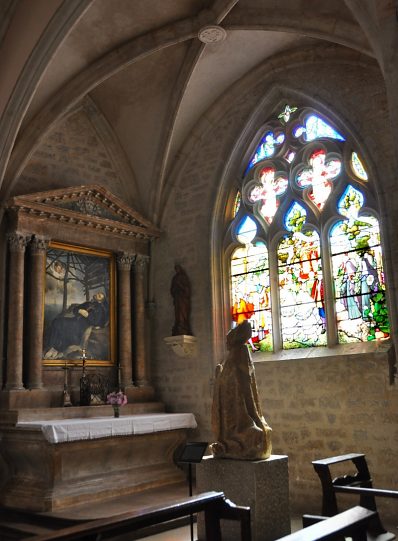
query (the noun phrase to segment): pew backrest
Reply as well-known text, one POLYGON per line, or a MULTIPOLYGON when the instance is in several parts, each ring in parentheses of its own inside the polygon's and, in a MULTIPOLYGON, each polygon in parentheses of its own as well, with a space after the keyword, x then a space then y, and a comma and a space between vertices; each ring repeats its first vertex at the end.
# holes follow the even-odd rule
POLYGON ((221 541, 220 519, 225 518, 239 521, 241 526, 241 541, 251 541, 250 508, 235 505, 225 498, 223 492, 206 492, 166 506, 160 507, 147 508, 138 512, 129 512, 112 517, 90 521, 45 534, 27 538, 26 541, 99 541, 106 538, 129 533, 165 522, 204 511, 206 536, 207 541, 221 541))
MULTIPOLYGON (((377 512, 376 497, 383 497, 398 498, 398 491, 374 489, 372 480, 367 463, 366 459, 364 454, 356 453, 336 456, 314 461, 312 463, 319 477, 322 487, 322 515, 328 517, 334 516, 339 513, 336 495, 338 493, 344 493, 359 496, 359 505, 363 507, 376 512, 376 516, 371 520, 371 530, 375 536, 388 533, 382 524, 381 520, 377 512), (352 462, 356 468, 356 473, 343 475, 332 479, 331 466, 346 462, 352 462)), ((305 520, 309 521, 308 516, 305 520)), ((392 538, 396 536, 391 534, 392 538)))
POLYGON ((346 537, 350 537, 355 541, 366 541, 367 537, 367 529, 377 514, 376 512, 359 506, 357 506, 334 516, 322 519, 322 517, 317 517, 320 521, 282 538, 277 541, 323 541, 340 540, 346 537))

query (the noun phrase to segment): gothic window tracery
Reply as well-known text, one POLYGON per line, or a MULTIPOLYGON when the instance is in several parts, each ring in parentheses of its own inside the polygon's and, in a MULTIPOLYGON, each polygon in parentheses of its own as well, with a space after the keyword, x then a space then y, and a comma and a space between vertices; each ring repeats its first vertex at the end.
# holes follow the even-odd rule
POLYGON ((264 351, 334 345, 338 343, 364 342, 388 338, 390 332, 386 299, 379 222, 369 172, 361 155, 349 138, 329 120, 313 110, 288 105, 264 126, 263 136, 246 164, 241 186, 235 197, 232 224, 228 229, 232 255, 230 259, 230 306, 232 327, 245 319, 250 321, 253 330, 252 347, 264 351))

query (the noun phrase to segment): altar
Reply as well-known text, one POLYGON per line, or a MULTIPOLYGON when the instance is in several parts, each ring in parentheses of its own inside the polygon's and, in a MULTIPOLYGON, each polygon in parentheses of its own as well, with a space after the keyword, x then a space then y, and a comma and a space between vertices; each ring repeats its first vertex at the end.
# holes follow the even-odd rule
POLYGON ((173 461, 175 451, 187 438, 187 431, 197 426, 192 413, 164 413, 165 406, 156 400, 154 387, 151 381, 149 351, 151 325, 147 313, 148 269, 151 242, 160 236, 161 231, 134 209, 99 185, 72 187, 12 197, 7 204, 7 245, 5 266, 9 281, 7 302, 4 308, 8 321, 19 323, 7 325, 5 334, 6 358, 0 373, 0 504, 9 507, 37 511, 49 511, 82 503, 93 503, 151 488, 183 481, 186 477, 173 461), (121 390, 128 399, 120 418, 114 418, 112 406, 106 405, 108 394, 121 390))
MULTIPOLYGON (((36 419, 23 419, 23 413, 14 425, 1 427, 0 453, 8 465, 9 476, 1 494, 0 501, 3 506, 35 511, 51 511, 80 503, 97 502, 155 487, 180 482, 185 479, 184 473, 174 464, 173 455, 178 446, 186 441, 188 430, 196 427, 196 421, 192 413, 158 413, 127 414, 117 418, 103 415, 104 409, 110 412, 112 408, 104 406, 99 417, 36 419)), ((79 408, 55 408, 52 415, 69 412, 74 415, 79 408)))

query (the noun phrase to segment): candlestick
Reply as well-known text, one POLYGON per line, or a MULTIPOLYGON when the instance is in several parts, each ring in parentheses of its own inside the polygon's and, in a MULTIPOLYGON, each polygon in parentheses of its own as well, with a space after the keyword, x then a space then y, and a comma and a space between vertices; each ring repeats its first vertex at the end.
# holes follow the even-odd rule
POLYGON ((89 406, 91 401, 91 396, 90 383, 85 371, 86 351, 85 349, 82 349, 82 357, 81 355, 82 363, 82 375, 80 379, 80 406, 89 406))
POLYGON ((72 404, 70 394, 68 388, 68 370, 67 362, 65 362, 65 364, 63 368, 64 372, 64 377, 63 398, 63 407, 67 407, 72 406, 72 404))

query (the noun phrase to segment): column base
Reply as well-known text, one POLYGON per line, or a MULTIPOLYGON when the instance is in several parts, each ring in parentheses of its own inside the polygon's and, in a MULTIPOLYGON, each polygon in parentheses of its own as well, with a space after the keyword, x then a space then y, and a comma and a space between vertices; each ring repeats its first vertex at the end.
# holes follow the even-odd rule
POLYGON ((148 381, 144 380, 137 380, 136 383, 136 387, 140 388, 145 387, 149 387, 150 385, 148 381))
POLYGON ((133 402, 146 402, 154 400, 155 394, 153 387, 149 385, 144 386, 135 386, 127 387, 124 391, 128 399, 128 403, 133 402))
POLYGON ((43 385, 41 384, 30 384, 32 385, 27 385, 26 389, 29 390, 38 390, 36 389, 40 390, 43 389, 43 385))
MULTIPOLYGON (((0 409, 5 410, 23 408, 43 408, 55 406, 54 405, 55 400, 54 393, 48 390, 40 389, 30 389, 32 390, 24 389, 7 389, 0 391, 0 409)), ((58 395, 61 393, 55 393, 58 395)))

